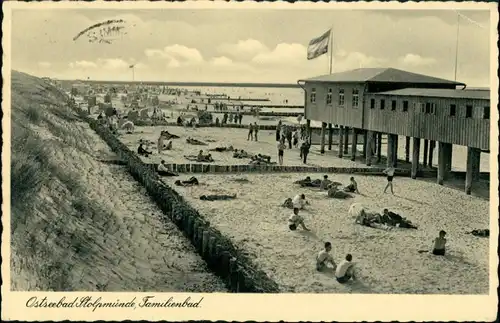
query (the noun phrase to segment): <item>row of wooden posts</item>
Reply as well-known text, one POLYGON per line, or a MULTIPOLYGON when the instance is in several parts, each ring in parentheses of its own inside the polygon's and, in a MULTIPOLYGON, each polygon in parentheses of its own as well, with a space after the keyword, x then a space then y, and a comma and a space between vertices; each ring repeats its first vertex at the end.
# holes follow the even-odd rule
MULTIPOLYGON (((378 132, 346 127, 347 126, 339 126, 338 145, 338 157, 340 158, 349 153, 349 133, 351 132, 352 139, 351 144, 351 160, 354 161, 356 157, 358 135, 363 135, 363 142, 362 157, 366 158, 366 165, 371 166, 375 154, 377 164, 381 161, 382 132, 378 132)), ((438 160, 437 183, 442 186, 448 178, 452 168, 452 155, 453 145, 450 143, 438 142, 438 160)), ((465 185, 465 190, 466 194, 471 194, 473 182, 479 180, 480 172, 480 156, 481 150, 477 148, 467 147, 467 165, 465 185)), ((416 179, 421 169, 420 160, 421 138, 413 138, 407 136, 405 138, 405 162, 410 163, 410 142, 413 139, 413 149, 411 161, 411 178, 416 179)), ((398 135, 394 134, 387 134, 387 154, 386 165, 388 166, 397 167, 398 159, 398 135)), ((436 147, 436 141, 423 139, 423 167, 433 168, 433 162, 434 150, 436 147)), ((328 149, 331 150, 333 142, 333 129, 332 124, 322 123, 320 139, 321 139, 320 148, 321 153, 325 153, 325 138, 327 125, 329 130, 328 137, 328 149)), ((307 131, 311 134, 310 120, 306 120, 306 125, 307 131)))
POLYGON ((100 136, 121 159, 125 161, 132 176, 143 185, 169 220, 175 223, 192 243, 197 251, 206 262, 210 269, 225 281, 226 285, 231 292, 272 293, 280 292, 277 284, 261 271, 248 259, 238 254, 228 238, 224 237, 218 230, 210 226, 210 223, 203 219, 199 213, 186 203, 177 192, 162 182, 158 175, 150 165, 144 163, 106 128, 102 126, 96 121, 83 114, 79 111, 81 115, 100 136))

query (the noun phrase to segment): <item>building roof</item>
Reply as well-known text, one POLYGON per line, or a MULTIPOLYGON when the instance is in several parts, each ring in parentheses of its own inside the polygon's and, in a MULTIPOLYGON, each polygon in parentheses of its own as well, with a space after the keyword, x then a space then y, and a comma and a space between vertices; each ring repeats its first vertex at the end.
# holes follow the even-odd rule
POLYGON ((320 76, 298 81, 313 82, 357 82, 361 83, 368 82, 380 82, 403 83, 424 83, 458 85, 465 85, 465 84, 457 82, 434 77, 409 72, 393 68, 360 68, 358 69, 320 76))
POLYGON ((381 92, 373 93, 371 94, 407 96, 428 97, 453 98, 464 99, 473 99, 490 100, 490 90, 485 90, 449 89, 437 89, 415 88, 404 88, 406 89, 394 90, 385 92, 381 92))

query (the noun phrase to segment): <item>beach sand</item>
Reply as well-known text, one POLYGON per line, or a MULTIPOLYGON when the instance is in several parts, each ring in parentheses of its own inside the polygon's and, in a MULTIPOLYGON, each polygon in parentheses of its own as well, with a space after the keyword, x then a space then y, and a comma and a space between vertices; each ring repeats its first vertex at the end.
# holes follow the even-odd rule
MULTIPOLYGON (((326 193, 311 189, 301 188, 290 183, 308 175, 318 179, 322 174, 240 175, 196 175, 202 185, 195 187, 175 187, 178 191, 216 227, 255 259, 256 263, 272 278, 277 281, 284 292, 366 293, 479 294, 488 293, 488 239, 465 234, 472 229, 489 228, 489 208, 488 201, 465 195, 461 192, 431 183, 404 178, 397 178, 394 183, 396 196, 381 193, 386 183, 384 178, 356 176, 361 194, 347 200, 327 199, 326 193), (371 209, 378 210, 386 207, 404 216, 418 226, 418 230, 396 229, 386 231, 355 225, 354 220, 347 215, 349 206, 355 202, 362 203, 371 209), (320 273, 314 269, 315 254, 322 249, 325 240, 333 243, 332 255, 338 264, 347 253, 352 254, 360 272, 359 282, 343 285, 336 282, 332 272, 320 273), (292 211, 279 206, 285 199, 303 192, 311 204, 310 210, 302 212, 311 234, 300 230, 293 232, 287 228, 287 220, 292 211), (448 253, 444 258, 416 252, 421 249, 430 250, 433 240, 442 228, 448 232, 448 253), (230 201, 200 201, 199 196, 205 194, 230 194, 237 193, 237 199, 230 201), (249 181, 235 181, 238 177, 249 181)), ((349 175, 329 174, 330 179, 348 184, 349 175)), ((165 177, 164 182, 173 185, 174 179, 165 177)), ((186 179, 191 175, 184 175, 177 179, 186 179)))

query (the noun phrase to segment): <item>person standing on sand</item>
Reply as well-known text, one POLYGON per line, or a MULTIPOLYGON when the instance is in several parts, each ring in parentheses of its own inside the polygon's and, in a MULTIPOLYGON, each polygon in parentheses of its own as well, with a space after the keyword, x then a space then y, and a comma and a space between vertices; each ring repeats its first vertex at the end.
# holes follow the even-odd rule
POLYGON ((384 190, 384 193, 386 193, 387 188, 389 188, 390 186, 391 192, 394 196, 393 185, 393 179, 395 171, 395 169, 391 166, 382 172, 387 175, 387 184, 384 190))
POLYGON ((241 126, 242 122, 243 114, 240 112, 239 117, 239 123, 241 126))
POLYGON ((337 266, 330 253, 332 246, 330 242, 325 242, 324 249, 320 251, 316 257, 316 269, 317 271, 321 271, 326 268, 327 263, 331 264, 334 270, 335 270, 337 266))
POLYGON ((289 148, 290 149, 292 149, 292 139, 293 135, 292 134, 292 130, 289 128, 288 127, 286 134, 286 138, 288 142, 289 148))
POLYGON ((280 140, 278 143, 277 147, 278 149, 278 159, 279 165, 282 165, 283 163, 284 154, 284 150, 286 147, 286 146, 283 140, 280 140))
POLYGON ((158 153, 159 155, 162 151, 163 147, 163 136, 161 133, 160 135, 157 142, 158 148, 158 153))
POLYGON ((301 151, 301 155, 304 164, 307 164, 307 158, 309 151, 310 147, 306 137, 306 141, 303 142, 300 149, 301 151))
POLYGON ((248 142, 251 138, 253 142, 253 126, 250 122, 249 126, 248 130, 249 128, 249 130, 247 138, 247 140, 248 142))
POLYGON ((280 119, 276 128, 276 141, 279 142, 281 138, 281 130, 282 122, 280 119))
POLYGON ((254 137, 255 141, 258 141, 258 126, 256 122, 254 122, 253 130, 254 132, 254 137))
POLYGON ((335 274, 336 278, 336 279, 339 283, 343 284, 347 282, 352 278, 354 280, 356 279, 354 269, 354 264, 352 261, 352 256, 351 254, 347 254, 345 260, 341 260, 343 261, 337 266, 335 274))

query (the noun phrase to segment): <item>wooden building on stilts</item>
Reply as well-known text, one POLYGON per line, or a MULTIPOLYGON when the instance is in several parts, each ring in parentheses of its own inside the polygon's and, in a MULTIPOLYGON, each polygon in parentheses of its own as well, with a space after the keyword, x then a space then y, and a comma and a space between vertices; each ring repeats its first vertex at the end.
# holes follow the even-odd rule
POLYGON ((354 70, 297 81, 305 92, 305 119, 309 129, 311 120, 322 122, 321 145, 321 153, 325 152, 325 142, 326 128, 329 129, 328 144, 330 151, 332 144, 332 123, 340 128, 339 134, 338 157, 342 157, 349 152, 349 135, 351 139, 351 159, 355 161, 358 136, 364 136, 362 154, 366 159, 366 164, 371 165, 374 160, 380 161, 381 157, 382 136, 387 135, 387 166, 397 167, 398 136, 405 136, 405 160, 409 163, 411 154, 412 169, 411 176, 415 179, 421 167, 432 167, 435 147, 438 147, 438 163, 437 182, 442 185, 451 170, 452 145, 460 145, 468 147, 465 192, 470 195, 474 181, 479 180, 480 151, 489 152, 490 118, 490 90, 467 90, 465 84, 391 68, 363 68, 354 70), (423 152, 423 165, 420 166, 421 154, 423 152), (410 143, 414 150, 410 153, 410 143))

